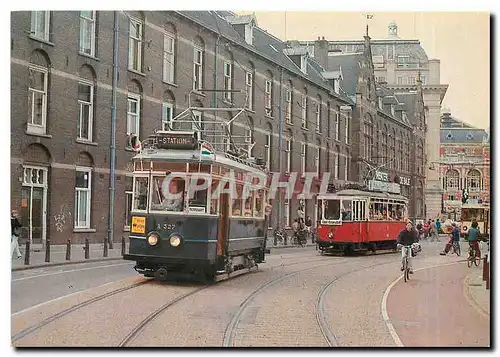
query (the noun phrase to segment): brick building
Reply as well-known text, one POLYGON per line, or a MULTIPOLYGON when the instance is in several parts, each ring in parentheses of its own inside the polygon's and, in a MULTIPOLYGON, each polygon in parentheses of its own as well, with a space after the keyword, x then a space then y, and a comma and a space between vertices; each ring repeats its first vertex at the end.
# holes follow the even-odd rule
POLYGON ((423 95, 422 81, 417 77, 416 90, 398 93, 388 87, 385 82, 378 82, 375 75, 376 71, 373 61, 371 39, 367 34, 361 46, 357 47, 357 51, 346 53, 338 49, 330 50, 327 40, 319 39, 310 45, 314 53, 314 57, 329 75, 339 78, 341 90, 355 102, 352 114, 352 161, 351 180, 376 185, 384 190, 390 190, 394 193, 400 193, 409 198, 409 216, 421 219, 425 217, 425 189, 426 137, 426 116, 423 95))
MULTIPOLYGON (((117 15, 118 50, 116 99, 116 187, 114 203, 113 241, 126 234, 132 194, 130 134, 143 139, 157 129, 164 128, 174 117, 188 107, 188 96, 196 107, 235 107, 247 105, 245 113, 248 125, 235 122, 230 132, 235 135, 244 135, 256 143, 252 155, 266 159, 271 171, 332 171, 332 182, 347 181, 351 155, 350 122, 352 100, 340 90, 337 79, 324 77, 318 63, 303 51, 297 51, 257 26, 256 18, 222 11, 185 11, 126 12, 94 11, 71 12, 33 11, 11 13, 11 206, 20 210, 23 226, 22 238, 43 241, 48 237, 55 245, 66 242, 81 243, 88 236, 92 242, 101 242, 109 233, 111 116, 112 106, 114 20, 117 15), (209 92, 202 89, 240 89, 248 94, 248 102, 241 93, 209 92)), ((297 201, 274 202, 271 226, 289 224, 297 209, 297 201)), ((202 111, 196 115, 201 122, 217 115, 229 120, 231 113, 202 111)), ((313 216, 316 211, 314 201, 307 201, 306 214, 313 216)))
POLYGON ((468 189, 468 203, 490 203, 490 144, 488 132, 465 123, 452 116, 450 110, 445 108, 441 116, 440 149, 440 155, 439 166, 439 172, 444 190, 442 198, 442 213, 445 218, 460 219, 460 209, 462 205, 462 195, 463 189, 468 189))

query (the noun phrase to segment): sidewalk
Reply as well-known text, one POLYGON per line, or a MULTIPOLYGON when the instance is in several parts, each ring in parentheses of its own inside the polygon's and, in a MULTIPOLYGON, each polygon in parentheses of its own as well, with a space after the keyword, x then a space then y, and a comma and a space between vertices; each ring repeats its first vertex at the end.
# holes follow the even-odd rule
MULTIPOLYGON (((29 269, 47 266, 51 266, 60 265, 99 261, 106 260, 113 260, 122 259, 120 242, 116 242, 112 245, 114 249, 108 249, 108 257, 104 257, 104 244, 89 244, 89 259, 85 260, 84 244, 73 244, 71 247, 71 261, 66 261, 66 245, 51 245, 50 250, 50 263, 45 262, 45 249, 39 244, 34 244, 31 246, 30 257, 30 264, 25 266, 25 246, 19 247, 23 257, 17 259, 13 254, 12 263, 12 271, 29 269)), ((125 252, 128 252, 128 243, 126 246, 125 252)))
POLYGON ((490 317, 490 306, 491 290, 486 290, 486 282, 482 280, 483 264, 482 260, 479 267, 472 267, 473 271, 467 275, 467 276, 464 280, 464 287, 466 291, 468 297, 475 306, 486 315, 490 317))
MULTIPOLYGON (((13 271, 37 268, 47 266, 51 266, 71 264, 109 260, 115 260, 122 259, 120 242, 115 242, 112 249, 108 249, 108 257, 104 257, 104 249, 103 244, 90 244, 89 260, 85 259, 84 244, 73 244, 71 247, 71 261, 66 261, 66 245, 52 245, 50 248, 50 263, 45 262, 45 249, 39 244, 33 244, 31 248, 29 265, 25 265, 25 244, 20 249, 22 257, 18 259, 13 255, 12 262, 12 266, 11 270, 13 271)), ((273 241, 268 239, 267 245, 267 249, 275 249, 290 248, 297 247, 292 245, 282 246, 272 246, 273 241)), ((129 244, 126 244, 125 253, 128 253, 129 244)), ((308 242, 306 246, 315 246, 315 244, 308 242)))

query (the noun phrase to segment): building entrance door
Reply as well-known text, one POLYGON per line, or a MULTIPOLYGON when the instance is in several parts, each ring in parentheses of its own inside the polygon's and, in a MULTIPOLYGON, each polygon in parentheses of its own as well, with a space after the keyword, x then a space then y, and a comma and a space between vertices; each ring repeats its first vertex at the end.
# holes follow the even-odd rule
POLYGON ((31 167, 25 166, 24 170, 21 199, 21 222, 22 226, 21 233, 21 238, 27 239, 32 242, 45 244, 46 239, 47 223, 46 217, 47 213, 47 168, 41 167, 31 167))

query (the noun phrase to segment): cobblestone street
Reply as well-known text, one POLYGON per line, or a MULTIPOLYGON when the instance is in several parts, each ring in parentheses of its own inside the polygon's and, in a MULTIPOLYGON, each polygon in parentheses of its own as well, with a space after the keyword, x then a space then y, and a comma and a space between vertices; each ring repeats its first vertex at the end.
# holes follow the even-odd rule
MULTIPOLYGON (((441 244, 424 242, 424 249, 414 261, 415 273, 407 284, 400 280, 390 288, 385 307, 383 297, 391 284, 400 277, 399 255, 390 253, 354 257, 322 256, 313 248, 280 250, 270 255, 257 272, 213 285, 159 283, 136 276, 89 289, 56 301, 12 315, 13 342, 15 346, 165 346, 206 347, 210 346, 261 347, 275 346, 288 347, 314 347, 397 346, 397 342, 387 325, 392 325, 396 334, 404 346, 489 346, 489 317, 474 304, 484 304, 486 294, 481 294, 483 301, 466 299, 467 277, 478 276, 482 267, 467 268, 463 258, 438 256, 441 244), (389 321, 384 321, 383 310, 388 313, 389 321)), ((120 269, 131 269, 130 265, 120 269)))

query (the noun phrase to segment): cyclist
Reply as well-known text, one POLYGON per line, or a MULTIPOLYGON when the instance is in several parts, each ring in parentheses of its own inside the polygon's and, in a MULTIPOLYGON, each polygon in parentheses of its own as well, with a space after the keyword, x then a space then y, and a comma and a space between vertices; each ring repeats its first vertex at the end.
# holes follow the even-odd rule
MULTIPOLYGON (((409 246, 418 241, 418 235, 417 231, 413 227, 413 223, 408 219, 406 226, 406 228, 401 231, 397 239, 397 244, 398 248, 402 248, 402 263, 406 253, 408 256, 408 266, 410 270, 409 273, 413 275, 412 262, 412 256, 410 248, 407 253, 406 250, 403 246, 409 246)), ((403 271, 403 263, 401 266, 401 271, 403 271)))
POLYGON ((471 227, 468 232, 468 239, 469 245, 474 247, 476 254, 477 257, 480 257, 480 250, 478 242, 479 230, 477 221, 474 220, 471 225, 471 227))
POLYGON ((445 255, 449 252, 452 247, 454 243, 459 245, 460 236, 459 227, 458 229, 457 224, 456 222, 452 222, 452 226, 453 228, 450 234, 449 233, 450 239, 446 245, 444 251, 439 254, 441 255, 445 255))

